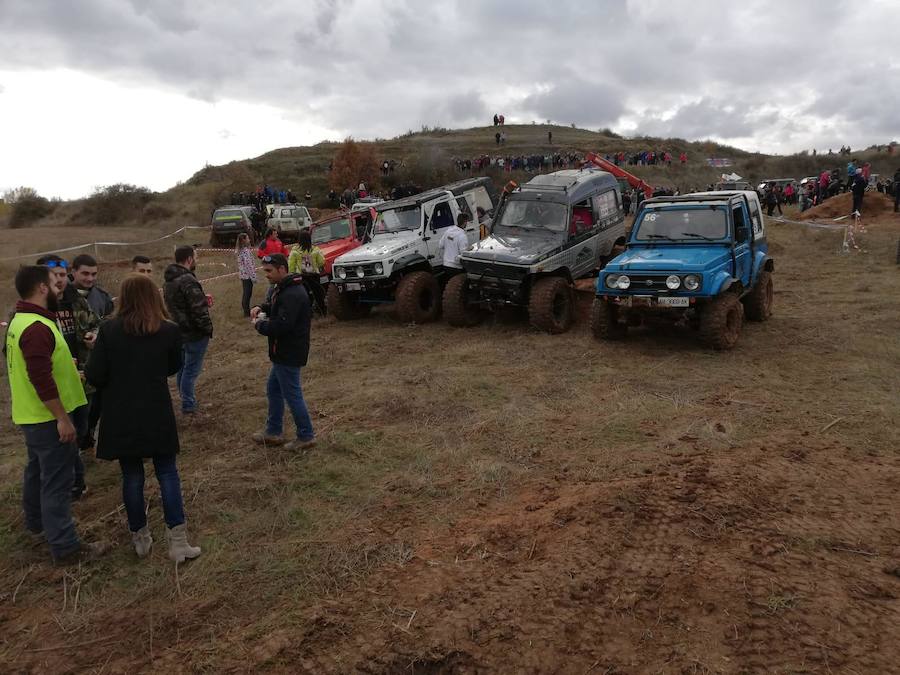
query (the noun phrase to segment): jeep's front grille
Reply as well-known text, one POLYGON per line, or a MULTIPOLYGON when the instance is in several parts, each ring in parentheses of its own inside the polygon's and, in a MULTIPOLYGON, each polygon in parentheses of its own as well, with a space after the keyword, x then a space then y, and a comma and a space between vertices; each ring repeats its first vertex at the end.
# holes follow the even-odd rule
POLYGON ((484 276, 505 279, 522 280, 528 273, 528 268, 523 266, 509 265, 489 262, 464 260, 463 265, 467 273, 477 276, 484 276))
POLYGON ((626 271, 622 273, 629 276, 630 282, 629 292, 637 292, 644 291, 651 292, 667 290, 666 281, 668 275, 657 275, 639 274, 633 275, 626 271))
POLYGON ((365 277, 375 276, 374 263, 365 263, 361 264, 349 264, 337 265, 347 270, 347 280, 351 281, 355 279, 359 278, 356 271, 359 267, 363 268, 365 277))

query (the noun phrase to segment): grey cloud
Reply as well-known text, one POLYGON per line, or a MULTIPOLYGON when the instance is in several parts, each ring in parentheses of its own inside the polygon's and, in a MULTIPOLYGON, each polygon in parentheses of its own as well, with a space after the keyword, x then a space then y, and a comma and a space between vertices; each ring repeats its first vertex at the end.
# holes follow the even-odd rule
POLYGON ((624 111, 622 90, 603 83, 588 82, 575 76, 564 76, 561 82, 553 85, 546 91, 527 96, 521 104, 524 109, 533 113, 537 119, 543 120, 547 119, 564 124, 575 123, 581 126, 608 126, 614 124, 624 111))
POLYGON ((836 0, 821 0, 814 5, 766 0, 743 6, 732 3, 649 0, 591 3, 580 0, 446 0, 430 3, 408 0, 270 0, 252 5, 176 0, 0 0, 0 69, 74 68, 118 82, 161 87, 207 101, 225 98, 276 105, 290 115, 334 130, 335 135, 388 136, 425 124, 471 124, 488 116, 485 101, 518 119, 546 119, 588 126, 611 126, 635 111, 646 111, 641 128, 688 137, 713 136, 760 139, 775 133, 789 139, 797 120, 765 111, 765 105, 788 108, 809 88, 813 102, 800 112, 808 125, 883 135, 896 130, 897 59, 860 77, 856 63, 865 56, 831 50, 828 57, 815 45, 865 43, 870 53, 894 54, 890 25, 896 25, 896 13, 889 4, 868 4, 865 12, 836 0), (669 120, 661 112, 677 110, 669 120))

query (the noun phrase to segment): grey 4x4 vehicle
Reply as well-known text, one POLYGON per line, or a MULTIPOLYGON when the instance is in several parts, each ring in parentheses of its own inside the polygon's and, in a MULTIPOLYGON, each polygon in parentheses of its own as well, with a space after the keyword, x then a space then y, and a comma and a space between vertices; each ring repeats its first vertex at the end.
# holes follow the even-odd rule
POLYGON ((527 307, 531 324, 537 328, 552 333, 562 333, 570 327, 574 312, 574 280, 593 274, 611 254, 615 245, 625 243, 625 223, 619 184, 609 172, 593 169, 560 171, 536 177, 507 195, 499 207, 491 229, 491 234, 459 258, 465 273, 454 276, 448 282, 443 295, 443 311, 449 323, 456 326, 470 326, 479 323, 485 309, 506 306, 527 307))
POLYGON ((233 245, 240 233, 247 233, 252 243, 256 242, 256 234, 252 225, 253 216, 255 211, 254 207, 241 205, 228 205, 216 209, 211 217, 210 246, 216 247, 228 244, 233 245))

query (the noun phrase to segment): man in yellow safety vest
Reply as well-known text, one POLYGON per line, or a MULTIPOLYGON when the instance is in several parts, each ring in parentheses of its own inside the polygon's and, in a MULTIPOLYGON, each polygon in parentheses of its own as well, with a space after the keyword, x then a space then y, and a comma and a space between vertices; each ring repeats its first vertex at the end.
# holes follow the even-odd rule
POLYGON ((47 266, 24 266, 16 273, 15 286, 20 298, 8 328, 6 340, 6 356, 11 395, 13 421, 24 433, 28 455, 23 484, 23 503, 26 527, 36 539, 44 537, 49 545, 54 562, 61 565, 70 564, 96 557, 103 550, 99 544, 85 544, 79 540, 71 514, 71 502, 76 452, 76 432, 70 413, 87 402, 75 362, 64 338, 57 325, 55 311, 57 298, 47 266))

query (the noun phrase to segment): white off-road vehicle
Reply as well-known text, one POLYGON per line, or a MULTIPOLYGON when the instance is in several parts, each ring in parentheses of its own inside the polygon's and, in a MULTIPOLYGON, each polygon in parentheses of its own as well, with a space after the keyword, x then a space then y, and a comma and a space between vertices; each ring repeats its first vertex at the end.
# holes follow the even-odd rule
POLYGON ((493 208, 489 178, 477 178, 460 181, 405 198, 375 205, 376 217, 365 237, 366 243, 335 259, 328 295, 328 307, 339 320, 357 319, 367 315, 374 304, 394 303, 398 318, 405 323, 423 323, 437 320, 441 307, 442 289, 449 274, 443 267, 442 236, 444 229, 456 223, 460 212, 471 216, 466 230, 471 244, 478 240, 479 230, 476 212, 479 207, 490 213, 493 208))

